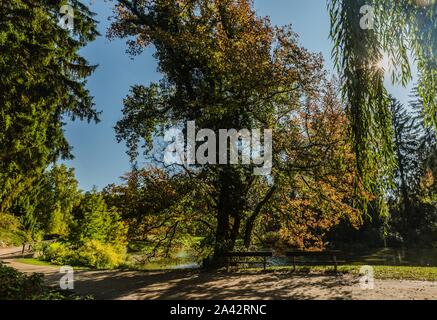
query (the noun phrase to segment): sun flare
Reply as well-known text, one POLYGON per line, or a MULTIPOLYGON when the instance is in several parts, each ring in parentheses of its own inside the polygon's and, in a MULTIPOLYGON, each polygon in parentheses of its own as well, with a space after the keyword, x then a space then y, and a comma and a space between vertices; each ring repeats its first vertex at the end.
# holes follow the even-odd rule
POLYGON ((391 70, 392 70, 392 65, 391 60, 388 54, 384 52, 381 58, 375 65, 375 67, 379 70, 384 72, 385 73, 391 70))

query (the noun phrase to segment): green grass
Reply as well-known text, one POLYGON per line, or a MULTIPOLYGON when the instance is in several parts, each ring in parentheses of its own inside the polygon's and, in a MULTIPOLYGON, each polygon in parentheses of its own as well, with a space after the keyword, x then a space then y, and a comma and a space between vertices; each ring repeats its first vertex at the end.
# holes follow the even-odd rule
MULTIPOLYGON (((119 268, 123 270, 142 271, 167 271, 171 270, 177 264, 169 264, 152 263, 148 263, 139 266, 123 265, 119 268)), ((50 262, 41 260, 34 258, 21 258, 13 260, 20 263, 31 265, 40 266, 58 267, 61 265, 54 264, 50 262)), ((71 266, 76 269, 81 270, 96 270, 91 268, 82 266, 71 266)), ((102 269, 98 271, 103 271, 102 269)))
POLYGON ((175 265, 168 264, 152 263, 145 263, 147 264, 135 265, 128 265, 122 268, 126 270, 141 271, 173 271, 173 269, 172 269, 175 265))
POLYGON ((15 259, 15 261, 20 263, 37 266, 56 266, 56 265, 49 262, 33 258, 18 258, 20 259, 15 259))
MULTIPOLYGON (((37 266, 45 266, 56 267, 60 267, 60 265, 54 264, 50 262, 41 260, 34 258, 18 258, 20 259, 15 259, 14 261, 25 264, 37 266)), ((92 270, 92 269, 87 267, 81 266, 71 266, 75 268, 75 269, 82 270, 92 270)))
POLYGON ((420 267, 398 266, 374 266, 375 274, 376 278, 383 279, 395 279, 416 280, 433 281, 437 281, 437 267, 420 267))
MULTIPOLYGON (((437 267, 424 267, 402 266, 382 266, 371 266, 373 267, 376 279, 391 279, 406 280, 429 281, 437 281, 437 267)), ((331 274, 335 271, 332 266, 297 266, 295 273, 324 273, 331 274)), ((351 265, 338 266, 338 272, 345 274, 349 273, 359 275, 361 266, 351 265)), ((288 272, 293 271, 293 266, 285 266, 283 267, 272 267, 268 268, 268 271, 273 272, 288 272)), ((241 269, 241 271, 260 271, 263 269, 252 269, 241 269)))
MULTIPOLYGON (((437 281, 437 267, 423 267, 401 266, 373 266, 376 279, 416 280, 419 281, 437 281)), ((140 266, 127 266, 123 269, 142 271, 168 271, 175 265, 173 264, 148 263, 140 266)), ((332 274, 334 271, 332 266, 297 266, 295 273, 299 274, 308 273, 317 273, 332 274)), ((42 266, 49 266, 58 267, 58 266, 48 262, 32 258, 15 259, 15 261, 31 265, 42 266)), ((359 275, 360 271, 360 266, 352 265, 344 265, 338 267, 338 273, 343 274, 352 274, 359 275)), ((282 267, 269 267, 267 271, 270 272, 293 272, 293 266, 284 266, 282 267)), ((242 268, 237 272, 248 272, 246 271, 259 272, 263 270, 259 268, 242 268)), ((90 268, 82 267, 74 267, 83 270, 90 270, 90 268)))
MULTIPOLYGON (((437 267, 422 267, 400 266, 373 266, 376 279, 414 280, 419 281, 437 281, 437 267)), ((295 273, 299 274, 314 273, 333 274, 334 270, 332 266, 297 266, 295 273)), ((133 269, 141 271, 168 271, 173 265, 153 263, 152 263, 133 268, 133 269)), ((352 274, 359 275, 361 266, 351 265, 338 266, 338 273, 343 274, 352 274)), ((285 266, 283 267, 269 267, 266 272, 293 272, 293 266, 285 266)), ((262 272, 262 268, 241 268, 236 272, 262 272)))

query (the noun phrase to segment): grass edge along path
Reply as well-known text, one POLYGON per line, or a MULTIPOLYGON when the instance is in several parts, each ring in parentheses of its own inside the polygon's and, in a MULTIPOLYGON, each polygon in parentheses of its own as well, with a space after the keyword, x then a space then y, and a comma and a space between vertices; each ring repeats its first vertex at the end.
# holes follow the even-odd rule
MULTIPOLYGON (((377 266, 372 266, 376 280, 377 279, 407 280, 426 281, 437 281, 437 267, 396 266, 391 266, 375 265, 377 266)), ((333 274, 334 272, 332 266, 297 266, 294 272, 292 266, 282 266, 280 267, 269 267, 266 272, 284 272, 307 273, 318 273, 333 274)), ((59 267, 58 265, 32 258, 15 259, 16 262, 32 265, 43 266, 48 266, 59 267)), ((362 266, 352 265, 338 266, 338 273, 342 274, 346 274, 346 273, 359 275, 362 266)), ((122 270, 143 271, 169 271, 169 267, 162 266, 162 268, 153 268, 153 270, 142 270, 126 268, 122 270)), ((262 272, 262 269, 258 268, 243 268, 238 271, 243 272, 251 271, 254 272, 262 272)), ((83 270, 94 270, 89 268, 76 266, 74 267, 83 270)))
MULTIPOLYGON (((387 279, 398 280, 432 281, 437 281, 437 267, 427 267, 405 266, 392 266, 377 265, 371 266, 373 269, 375 278, 383 280, 387 279)), ((284 272, 307 273, 317 273, 334 274, 333 266, 296 266, 296 270, 294 272, 292 266, 281 266, 279 267, 269 267, 266 272, 284 272)), ((362 265, 344 265, 338 267, 338 274, 355 274, 359 276, 362 265)), ((262 271, 262 268, 249 268, 247 269, 242 269, 239 271, 262 271)))
MULTIPOLYGON (((58 268, 62 266, 57 264, 35 258, 18 258, 13 260, 15 262, 30 265, 37 266, 41 266, 54 267, 58 268)), ((74 268, 79 270, 90 271, 105 271, 103 270, 93 269, 88 267, 80 266, 71 266, 74 268)))

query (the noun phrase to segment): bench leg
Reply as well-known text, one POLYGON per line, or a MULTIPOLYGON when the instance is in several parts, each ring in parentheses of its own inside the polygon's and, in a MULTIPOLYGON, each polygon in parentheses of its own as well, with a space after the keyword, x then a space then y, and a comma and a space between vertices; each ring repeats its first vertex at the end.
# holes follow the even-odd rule
POLYGON ((266 270, 266 257, 263 257, 263 266, 265 272, 266 270))
POLYGON ((231 257, 228 257, 227 260, 227 272, 229 272, 230 268, 231 261, 231 257))
POLYGON ((297 271, 296 270, 296 259, 293 255, 293 272, 297 271))
POLYGON ((25 248, 26 244, 23 244, 22 253, 23 255, 25 251, 25 248))
POLYGON ((337 269, 338 264, 337 263, 337 259, 335 255, 331 258, 333 259, 334 267, 335 272, 337 273, 338 267, 337 269))

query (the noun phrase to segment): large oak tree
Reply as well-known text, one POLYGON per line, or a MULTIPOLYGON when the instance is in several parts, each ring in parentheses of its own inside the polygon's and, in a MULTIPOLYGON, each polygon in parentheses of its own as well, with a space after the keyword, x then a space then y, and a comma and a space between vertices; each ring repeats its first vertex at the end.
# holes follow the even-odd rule
MULTIPOLYGON (((184 127, 188 121, 195 120, 198 128, 212 129, 217 133, 219 129, 274 129, 274 154, 272 175, 265 177, 253 176, 253 165, 203 165, 181 166, 170 178, 183 174, 194 182, 185 184, 185 195, 192 189, 191 200, 183 202, 184 212, 205 212, 205 220, 212 228, 210 244, 217 259, 225 251, 232 250, 240 238, 249 247, 260 218, 273 213, 284 216, 289 228, 303 222, 298 218, 304 212, 308 215, 307 228, 302 233, 315 232, 329 226, 341 216, 354 216, 353 159, 344 129, 345 121, 335 91, 326 79, 321 56, 310 53, 298 45, 297 37, 290 28, 273 26, 268 19, 257 17, 250 0, 198 0, 176 1, 169 0, 137 1, 119 0, 115 8, 115 19, 109 32, 110 37, 128 38, 129 52, 136 54, 153 44, 162 80, 147 87, 140 85, 132 87, 131 93, 124 101, 123 118, 116 126, 118 140, 126 141, 132 161, 137 159, 142 146, 147 156, 153 151, 155 137, 171 126, 184 127)), ((170 237, 176 234, 178 220, 167 219, 157 223, 159 232, 170 237)), ((321 246, 321 242, 301 235, 302 241, 293 244, 297 246, 321 246)), ((170 206, 181 205, 177 202, 170 201, 170 206)), ((159 209, 148 208, 143 214, 159 209)), ((166 217, 173 212, 166 209, 166 217)))

